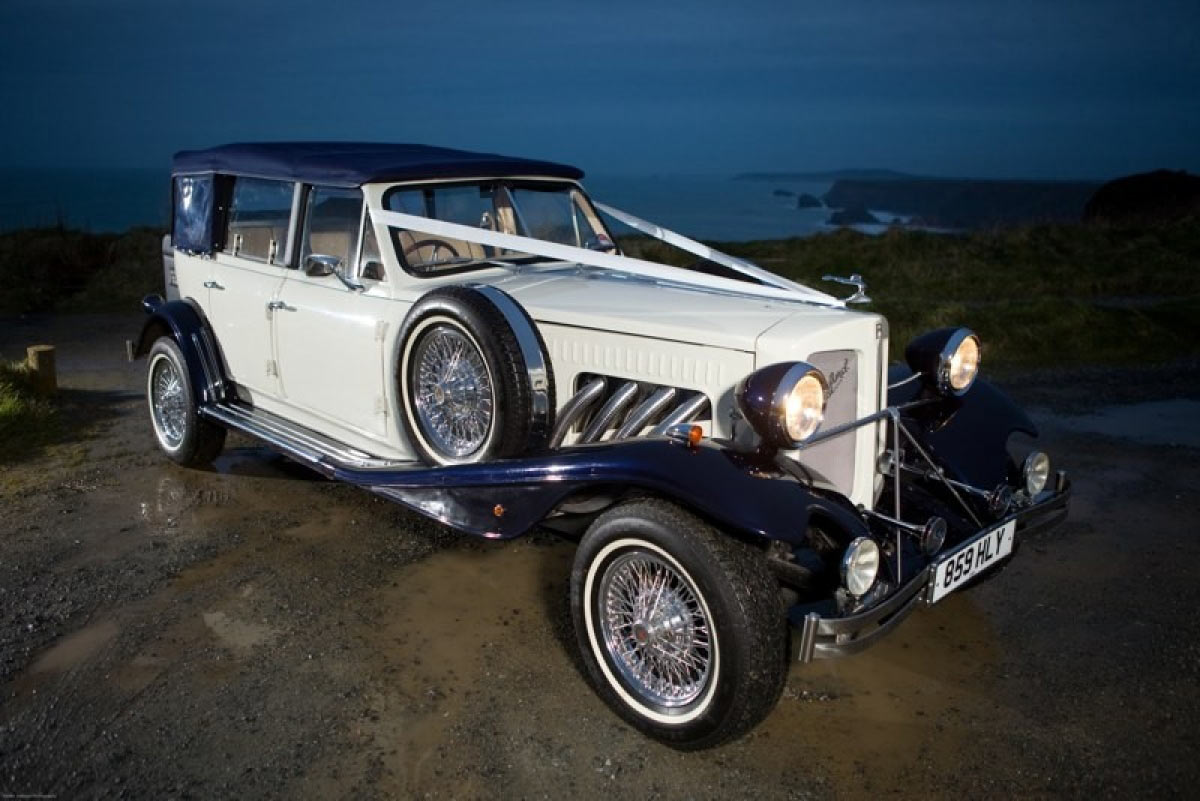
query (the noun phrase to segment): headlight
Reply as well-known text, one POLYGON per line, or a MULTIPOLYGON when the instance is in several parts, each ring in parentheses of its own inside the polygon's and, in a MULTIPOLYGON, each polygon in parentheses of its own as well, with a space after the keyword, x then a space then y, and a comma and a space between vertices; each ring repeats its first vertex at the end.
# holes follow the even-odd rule
POLYGON ((1050 472, 1050 459, 1045 453, 1038 451, 1033 451, 1026 458, 1022 466, 1022 476, 1026 491, 1031 498, 1039 493, 1045 488, 1050 472))
POLYGON ((844 587, 855 597, 860 597, 870 590, 876 580, 880 561, 880 554, 878 546, 874 541, 866 537, 857 537, 848 547, 842 561, 842 576, 844 587))
POLYGON ((827 380, 818 369, 804 362, 785 362, 764 367, 747 376, 737 387, 735 397, 739 410, 754 429, 771 447, 782 449, 792 449, 813 436, 822 422, 829 390, 827 380))
POLYGON ((968 392, 980 370, 981 348, 979 337, 968 328, 944 328, 924 334, 912 341, 905 350, 906 360, 912 369, 922 374, 931 385, 943 394, 958 396, 968 392))

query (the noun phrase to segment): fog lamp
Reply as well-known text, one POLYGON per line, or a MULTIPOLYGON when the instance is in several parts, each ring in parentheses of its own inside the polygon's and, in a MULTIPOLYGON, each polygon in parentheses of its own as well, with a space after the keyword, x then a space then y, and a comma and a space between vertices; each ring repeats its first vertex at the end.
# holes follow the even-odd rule
POLYGON ((1022 478, 1027 493, 1031 498, 1041 492, 1046 486, 1051 469, 1049 457, 1045 453, 1038 451, 1033 451, 1026 458, 1022 466, 1022 478))
POLYGON ((850 594, 855 597, 860 597, 869 591, 874 584, 877 577, 880 561, 880 553, 878 545, 868 537, 859 537, 851 542, 844 555, 841 568, 843 583, 850 594))

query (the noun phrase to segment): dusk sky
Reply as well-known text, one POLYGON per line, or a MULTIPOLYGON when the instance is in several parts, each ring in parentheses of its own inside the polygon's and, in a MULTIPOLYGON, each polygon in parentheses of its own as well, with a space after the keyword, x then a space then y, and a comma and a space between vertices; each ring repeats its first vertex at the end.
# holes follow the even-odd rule
POLYGON ((334 1, 4 0, 0 4, 0 108, 0 166, 165 167, 173 151, 252 139, 351 139, 429 143, 568 161, 592 173, 693 173, 879 167, 936 175, 1101 178, 1160 167, 1200 170, 1200 3, 1098 0, 972 3, 959 0, 904 2, 542 2, 396 2, 334 1))

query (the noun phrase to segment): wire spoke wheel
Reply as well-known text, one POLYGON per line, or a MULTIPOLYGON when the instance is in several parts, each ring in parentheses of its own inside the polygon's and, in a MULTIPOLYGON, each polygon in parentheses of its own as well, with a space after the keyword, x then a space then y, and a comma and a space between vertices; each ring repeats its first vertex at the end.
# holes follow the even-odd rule
POLYGON ((416 346, 414 354, 416 369, 414 392, 415 407, 421 426, 439 452, 455 458, 470 456, 484 446, 492 432, 495 414, 495 393, 491 374, 479 349, 464 333, 448 325, 437 325, 424 334, 416 346))
POLYGON ((183 441, 186 433, 188 403, 183 382, 177 369, 169 358, 163 356, 156 358, 152 368, 150 383, 151 408, 154 425, 164 445, 169 448, 178 448, 183 441))
POLYGON ((666 708, 684 707, 695 701, 704 691, 711 673, 713 650, 710 623, 691 583, 671 566, 653 554, 636 551, 620 555, 608 565, 599 582, 599 620, 604 646, 612 663, 630 687, 646 702, 666 708))

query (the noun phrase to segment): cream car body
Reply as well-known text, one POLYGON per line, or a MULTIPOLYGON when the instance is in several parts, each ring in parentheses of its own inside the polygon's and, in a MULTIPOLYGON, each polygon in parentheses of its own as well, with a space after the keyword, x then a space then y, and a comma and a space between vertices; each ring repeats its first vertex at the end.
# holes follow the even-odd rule
MULTIPOLYGON (((844 423, 880 408, 885 391, 886 322, 877 315, 849 310, 833 297, 812 291, 806 298, 756 296, 703 275, 665 268, 672 283, 644 273, 639 261, 613 256, 617 270, 574 262, 548 261, 520 270, 486 265, 466 273, 420 278, 405 270, 394 247, 379 248, 386 280, 363 276, 363 234, 369 225, 376 242, 390 242, 381 199, 392 188, 427 186, 436 181, 370 184, 363 187, 363 212, 351 272, 364 288, 354 291, 332 276, 312 277, 301 271, 226 250, 203 256, 177 250, 173 255, 178 294, 196 300, 212 322, 238 394, 261 409, 280 414, 371 455, 401 461, 417 457, 398 418, 396 367, 400 349, 399 323, 415 301, 438 284, 485 283, 504 289, 532 315, 545 339, 557 378, 557 409, 567 403, 584 374, 696 390, 710 400, 702 425, 709 436, 730 436, 735 383, 761 365, 804 359, 839 376, 832 393, 853 392, 853 401, 834 404, 840 415, 829 423, 844 423)), ((873 463, 883 445, 878 427, 871 426, 798 455, 856 503, 870 504, 879 485, 873 463)), ((563 178, 523 176, 561 186, 563 178)), ((478 176, 453 182, 490 181, 503 176, 478 176)), ((574 430, 563 441, 568 445, 580 436, 574 430)), ((569 182, 585 198, 583 186, 569 182)))

